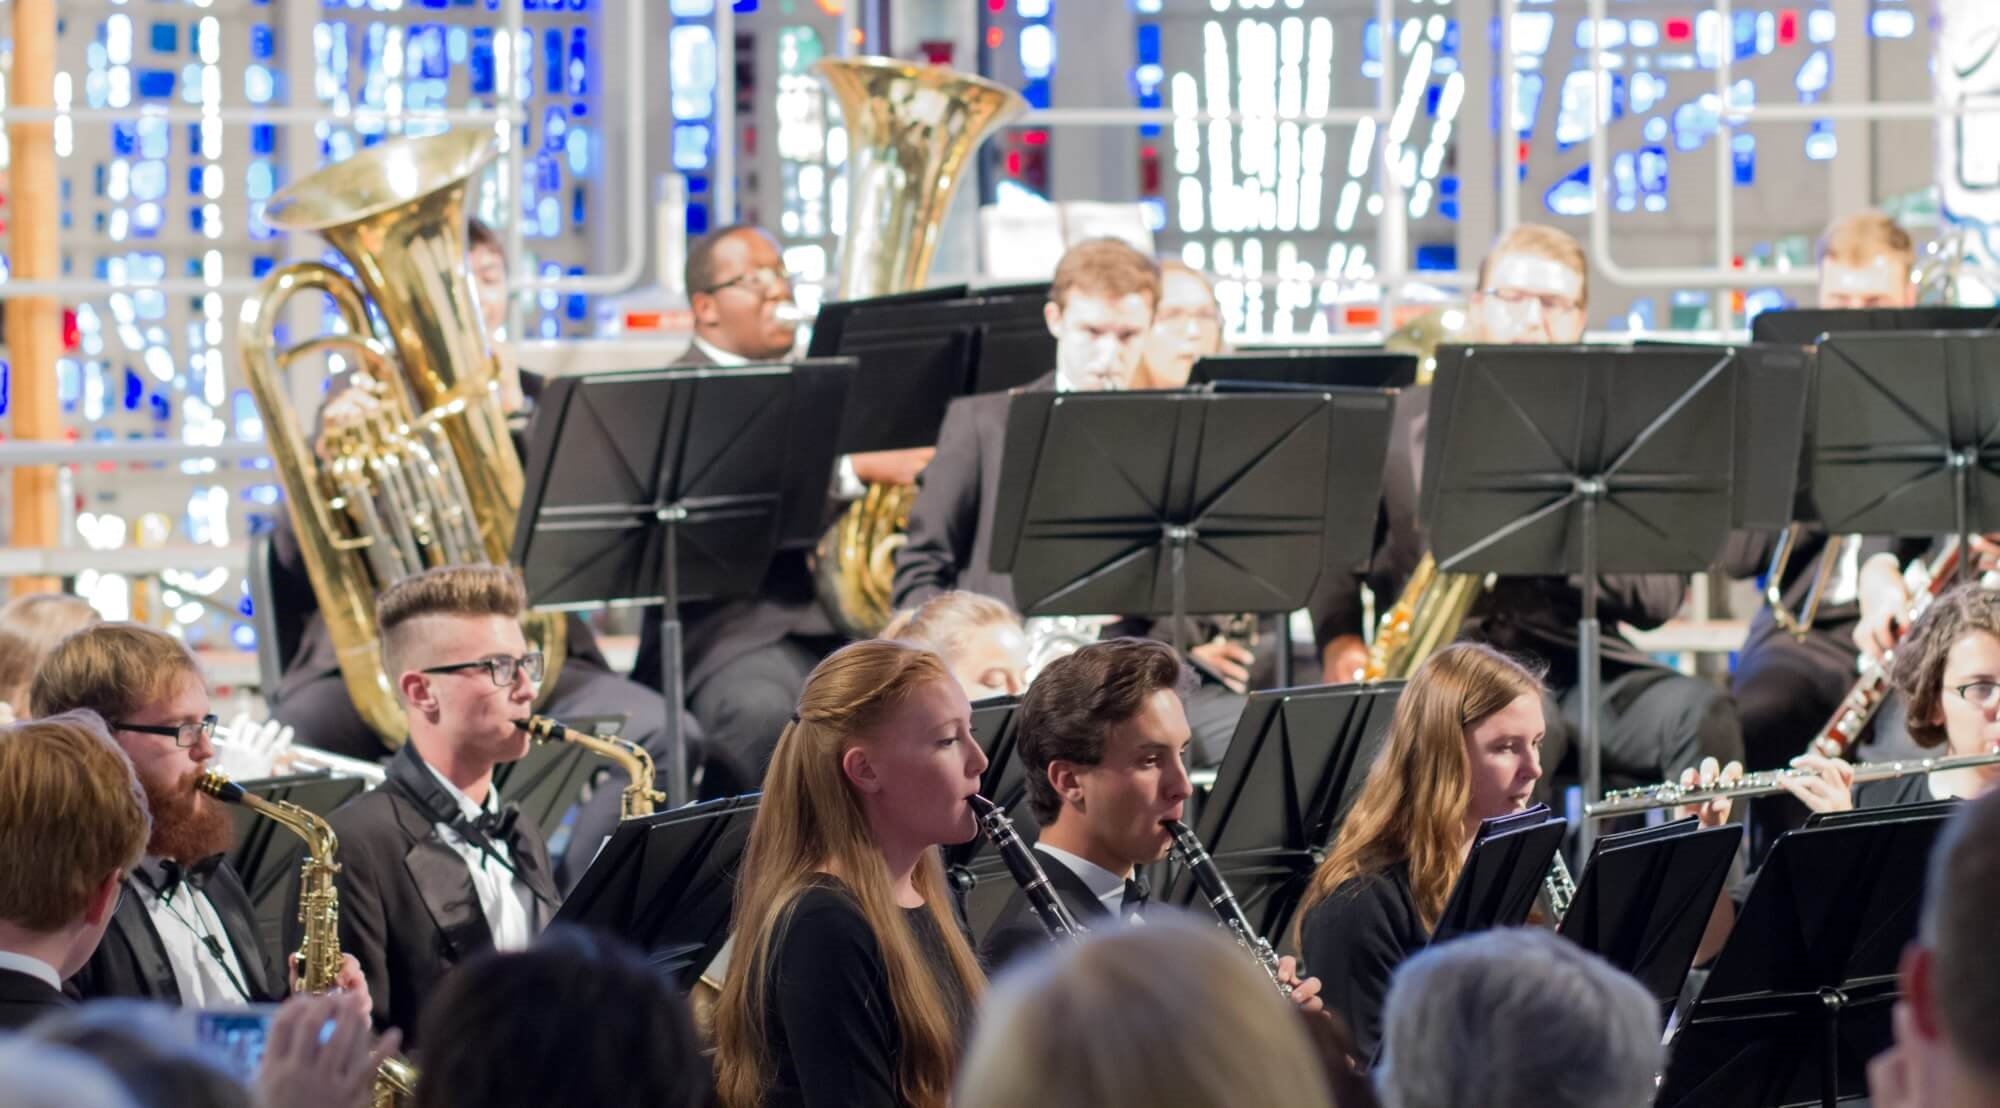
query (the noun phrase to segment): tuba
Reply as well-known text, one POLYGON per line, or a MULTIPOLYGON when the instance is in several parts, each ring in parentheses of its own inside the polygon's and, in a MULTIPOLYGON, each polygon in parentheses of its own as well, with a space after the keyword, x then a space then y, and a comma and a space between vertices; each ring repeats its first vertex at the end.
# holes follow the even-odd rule
MULTIPOLYGON (((1028 108, 1019 93, 973 75, 887 58, 823 59, 813 67, 837 101, 848 135, 846 232, 841 257, 840 296, 855 299, 917 289, 923 285, 954 194, 976 150, 994 130, 1028 108)), ((875 485, 851 505, 818 542, 814 566, 818 596, 838 630, 855 639, 875 636, 891 619, 893 560, 904 541, 915 490, 910 486, 875 485)))
MULTIPOLYGON (((1452 641, 1486 587, 1486 579, 1475 575, 1439 572, 1434 556, 1426 551, 1395 603, 1380 619, 1362 676, 1365 681, 1408 678, 1430 654, 1452 641)), ((1428 311, 1392 333, 1384 343, 1391 352, 1415 354, 1419 358, 1418 383, 1428 386, 1436 366, 1436 349, 1463 320, 1463 309, 1452 307, 1428 311)))
MULTIPOLYGON (((507 563, 524 478, 500 405, 497 372, 466 261, 465 190, 496 153, 491 133, 468 129, 385 142, 301 179, 270 200, 264 218, 274 229, 316 232, 351 265, 355 278, 317 261, 298 261, 272 271, 242 307, 237 343, 347 692, 363 719, 393 748, 405 739, 403 714, 381 662, 374 606, 378 592, 402 577, 440 564, 507 563), (289 401, 285 377, 295 359, 331 353, 353 361, 382 399, 380 414, 326 441, 326 462, 315 455, 289 401), (341 316, 345 328, 280 348, 275 334, 294 293, 322 292, 341 316), (377 335, 369 320, 371 303, 385 325, 386 338, 377 335)), ((547 659, 544 689, 552 689, 563 657, 565 624, 561 615, 530 613, 525 630, 547 659)))

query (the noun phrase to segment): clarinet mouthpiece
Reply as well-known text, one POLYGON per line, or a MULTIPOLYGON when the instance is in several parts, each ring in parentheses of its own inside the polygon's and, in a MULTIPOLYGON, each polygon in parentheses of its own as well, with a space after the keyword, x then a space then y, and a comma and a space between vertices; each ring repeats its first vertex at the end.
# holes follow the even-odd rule
POLYGON ((966 799, 976 816, 983 817, 996 810, 997 806, 985 797, 974 793, 966 799))

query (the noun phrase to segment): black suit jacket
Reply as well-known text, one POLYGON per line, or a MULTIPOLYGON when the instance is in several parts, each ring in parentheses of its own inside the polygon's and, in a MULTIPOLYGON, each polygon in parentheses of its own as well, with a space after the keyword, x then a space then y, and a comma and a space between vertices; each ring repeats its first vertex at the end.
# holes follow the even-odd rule
MULTIPOLYGON (((328 819, 338 839, 341 869, 335 880, 340 905, 339 932, 342 951, 354 955, 369 983, 376 1029, 402 1028, 405 1044, 412 1047, 421 1006, 449 969, 494 945, 465 860, 439 834, 435 824, 456 817, 460 809, 408 742, 388 764, 385 784, 339 807, 328 819)), ((546 847, 532 819, 517 819, 507 841, 520 877, 537 895, 531 919, 536 931, 547 924, 559 900, 546 847)), ((296 920, 288 928, 289 942, 298 940, 296 920)))
MULTIPOLYGON (((757 596, 720 601, 687 602, 679 607, 683 635, 686 694, 691 695, 729 662, 792 636, 807 638, 832 638, 837 632, 819 602, 807 551, 789 547, 776 553, 757 596)), ((660 607, 646 607, 631 677, 636 682, 659 691, 662 682, 659 634, 660 607)), ((698 347, 692 345, 670 365, 677 367, 697 367, 717 364, 698 347)))
POLYGON ((60 990, 52 987, 39 978, 20 971, 0 969, 0 1031, 19 1031, 44 1015, 70 1006, 74 1002, 60 990))
MULTIPOLYGON (((1342 634, 1362 632, 1361 583, 1368 584, 1383 612, 1397 599, 1428 546, 1418 515, 1430 396, 1427 386, 1402 389, 1394 411, 1374 555, 1364 572, 1330 570, 1322 575, 1311 604, 1319 646, 1342 634)), ((1575 683, 1577 644, 1575 628, 1583 604, 1579 577, 1503 577, 1475 605, 1460 635, 1511 652, 1536 656, 1550 663, 1549 683, 1559 688, 1575 683)), ((1687 584, 1679 575, 1600 575, 1599 619, 1605 629, 1602 644, 1607 677, 1622 670, 1654 664, 1648 656, 1615 632, 1620 622, 1646 629, 1665 623, 1679 609, 1687 584)))
MULTIPOLYGON (((938 593, 958 588, 987 595, 1015 607, 1010 575, 991 571, 994 519, 1011 391, 959 397, 951 402, 944 417, 935 456, 918 478, 918 493, 911 511, 907 543, 895 556, 894 603, 898 609, 916 607, 938 593)), ((1053 371, 1024 387, 1024 391, 1046 391, 1056 387, 1053 371)))
MULTIPOLYGON (((1030 906, 1024 891, 1015 890, 981 943, 981 957, 989 973, 996 972, 1018 957, 1047 947, 1052 941, 1039 917, 1030 906)), ((1059 860, 1045 852, 1034 851, 1033 856, 1047 875, 1054 890, 1076 920, 1087 928, 1104 926, 1112 917, 1110 912, 1078 875, 1059 860)))
MULTIPOLYGON (((310 609, 296 617, 305 620, 299 646, 284 663, 280 685, 281 695, 288 695, 296 688, 339 671, 339 660, 319 608, 289 510, 277 512, 272 538, 273 590, 289 604, 310 609)), ((573 613, 567 619, 566 658, 579 660, 608 669, 590 626, 573 613)), ((531 403, 540 396, 545 380, 539 373, 521 372, 522 391, 531 403)), ((352 378, 345 374, 330 384, 328 399, 346 389, 352 378)), ((525 447, 524 435, 514 437, 517 452, 525 447)))
MULTIPOLYGON (((103 937, 90 959, 67 983, 67 990, 75 997, 86 1000, 102 997, 136 997, 178 1004, 183 1000, 163 943, 145 907, 138 874, 128 873, 120 902, 103 937)), ((245 976, 242 982, 253 1002, 282 1000, 288 991, 289 976, 262 946, 251 901, 238 876, 225 860, 217 865, 204 888, 245 976)))

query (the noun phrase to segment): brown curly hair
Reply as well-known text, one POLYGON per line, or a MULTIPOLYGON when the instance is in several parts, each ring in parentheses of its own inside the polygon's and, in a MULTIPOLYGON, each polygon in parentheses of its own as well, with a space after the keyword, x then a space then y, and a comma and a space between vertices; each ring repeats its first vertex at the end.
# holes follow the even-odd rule
POLYGON ((1912 739, 1922 747, 1936 747, 1947 742, 1942 711, 1943 681, 1949 649, 1967 634, 1981 631, 2000 639, 2000 593, 1969 584, 1958 586, 1936 598, 1908 630, 1892 656, 1890 679, 1907 700, 1908 729, 1912 739))

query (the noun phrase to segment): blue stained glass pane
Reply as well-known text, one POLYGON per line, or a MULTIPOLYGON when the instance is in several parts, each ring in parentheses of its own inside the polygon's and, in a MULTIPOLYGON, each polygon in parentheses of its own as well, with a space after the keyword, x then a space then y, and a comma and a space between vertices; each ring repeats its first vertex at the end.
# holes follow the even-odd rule
POLYGON ((156 421, 165 422, 171 418, 172 410, 171 403, 165 395, 156 391, 149 394, 147 402, 153 417, 156 421))
POLYGON ((187 191, 194 196, 202 194, 203 178, 203 167, 199 165, 189 166, 187 174, 187 191))
POLYGON ((1425 108, 1425 115, 1430 118, 1436 118, 1439 104, 1444 90, 1442 85, 1433 84, 1426 87, 1425 108))
POLYGON ((114 123, 111 128, 112 147, 115 155, 129 158, 137 152, 139 141, 138 132, 136 123, 126 121, 114 123))
POLYGON ((176 76, 172 70, 154 69, 142 69, 137 72, 136 79, 137 93, 142 97, 148 99, 166 99, 172 97, 176 84, 176 76))
POLYGON ((579 187, 572 190, 572 197, 570 217, 573 226, 583 226, 587 214, 586 199, 587 194, 585 189, 579 187))
POLYGON ((698 235, 706 232, 709 228, 708 207, 706 203, 690 202, 685 208, 685 220, 687 232, 693 235, 698 235))
POLYGON ((550 106, 544 109, 542 149, 547 150, 558 150, 562 148, 568 124, 566 112, 559 106, 550 106))
POLYGON ((1440 44, 1441 55, 1445 57, 1456 57, 1460 48, 1461 35, 1459 22, 1455 19, 1447 19, 1445 33, 1440 44))
POLYGON ((551 95, 559 94, 562 90, 565 51, 561 29, 550 28, 545 30, 543 38, 544 91, 551 95))
POLYGON ((275 44, 274 33, 268 24, 257 23, 250 28, 250 47, 253 58, 260 60, 270 60, 275 54, 275 44))
POLYGON ((588 72, 590 55, 586 30, 580 26, 571 29, 566 72, 566 83, 569 94, 573 96, 586 96, 589 92, 588 72))
POLYGON ((269 124, 253 124, 250 129, 250 139, 253 152, 257 154, 268 155, 275 152, 276 126, 269 124))
POLYGON ((131 368, 124 369, 122 405, 126 411, 136 411, 144 396, 143 382, 139 374, 131 368))
POLYGON ((1161 35, 1159 24, 1143 23, 1138 26, 1136 34, 1136 59, 1139 64, 1159 64, 1161 35))
POLYGON ((755 13, 758 9, 758 0, 734 0, 733 9, 734 13, 755 13))
POLYGON ((476 28, 473 32, 469 58, 471 91, 477 96, 492 95, 495 89, 495 72, 492 30, 485 28, 476 28))
POLYGON ((1420 244, 1415 249, 1415 265, 1418 270, 1429 271, 1454 271, 1457 267, 1456 245, 1447 243, 1438 244, 1420 244))
POLYGON ((276 267, 276 258, 267 255, 253 257, 251 263, 252 276, 260 279, 276 267))
POLYGON ((170 54, 178 52, 179 46, 179 28, 177 23, 165 21, 151 23, 149 30, 149 42, 152 50, 157 53, 170 54))
POLYGON ((1754 133, 1742 132, 1732 135, 1732 164, 1734 181, 1737 186, 1746 187, 1755 183, 1755 148, 1756 142, 1754 133))
POLYGON ((686 179, 687 189, 690 194, 696 194, 705 193, 709 187, 708 177, 704 174, 687 174, 686 179))
POLYGON ((425 79, 440 79, 447 76, 449 63, 447 58, 444 28, 437 24, 423 24, 412 28, 409 37, 409 64, 406 71, 417 77, 425 79))
POLYGON ((1021 89, 1022 94, 1031 107, 1038 109, 1047 109, 1050 104, 1050 81, 1046 78, 1038 78, 1026 82, 1021 89))
POLYGON ((10 364, 4 360, 0 360, 0 416, 6 415, 9 407, 11 390, 11 373, 10 364))

